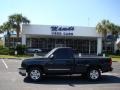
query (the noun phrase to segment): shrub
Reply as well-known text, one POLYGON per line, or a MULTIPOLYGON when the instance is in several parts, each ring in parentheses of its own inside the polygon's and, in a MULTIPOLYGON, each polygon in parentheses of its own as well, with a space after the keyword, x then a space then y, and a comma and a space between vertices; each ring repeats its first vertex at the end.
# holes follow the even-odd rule
POLYGON ((15 53, 15 49, 14 48, 10 48, 9 50, 9 54, 12 55, 16 54, 15 53))
POLYGON ((1 46, 0 44, 0 49, 3 48, 2 44, 1 46))
POLYGON ((8 55, 9 53, 9 49, 7 48, 2 47, 4 46, 0 46, 0 54, 3 55, 8 55))
POLYGON ((18 55, 22 55, 25 54, 26 48, 26 46, 24 45, 20 45, 22 44, 16 46, 16 50, 18 55))

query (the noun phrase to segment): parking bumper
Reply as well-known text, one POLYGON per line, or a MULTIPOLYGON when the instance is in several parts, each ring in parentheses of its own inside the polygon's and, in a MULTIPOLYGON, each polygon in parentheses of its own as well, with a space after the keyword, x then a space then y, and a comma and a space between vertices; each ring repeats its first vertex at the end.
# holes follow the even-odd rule
POLYGON ((24 68, 18 68, 19 70, 19 74, 23 76, 26 76, 26 69, 24 68))

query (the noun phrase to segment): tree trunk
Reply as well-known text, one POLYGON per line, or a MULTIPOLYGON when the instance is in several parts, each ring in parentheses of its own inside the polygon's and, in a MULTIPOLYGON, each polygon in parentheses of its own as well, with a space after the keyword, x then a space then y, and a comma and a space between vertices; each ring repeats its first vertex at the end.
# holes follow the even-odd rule
POLYGON ((10 33, 11 32, 7 31, 7 35, 8 43, 8 49, 10 49, 10 33))
POLYGON ((105 51, 104 51, 106 55, 107 51, 107 45, 106 38, 104 42, 105 46, 104 49, 105 47, 105 51))
POLYGON ((20 29, 20 25, 18 23, 16 31, 17 35, 17 43, 18 45, 19 39, 20 29))
POLYGON ((106 54, 107 53, 107 49, 106 44, 107 46, 106 34, 102 37, 104 37, 104 53, 106 54))
POLYGON ((8 37, 8 48, 10 48, 10 37, 8 37))
POLYGON ((114 40, 112 43, 113 47, 114 45, 113 50, 114 55, 116 53, 115 42, 114 40))
POLYGON ((20 25, 17 25, 17 31, 16 29, 17 37, 18 39, 19 37, 20 29, 20 25))

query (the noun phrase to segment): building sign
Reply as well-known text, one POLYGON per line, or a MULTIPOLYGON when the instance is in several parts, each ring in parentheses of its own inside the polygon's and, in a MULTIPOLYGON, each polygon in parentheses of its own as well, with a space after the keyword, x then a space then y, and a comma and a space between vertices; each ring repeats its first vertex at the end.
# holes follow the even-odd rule
POLYGON ((73 36, 74 27, 73 26, 67 27, 63 27, 55 26, 51 26, 51 34, 54 35, 69 36, 73 36))

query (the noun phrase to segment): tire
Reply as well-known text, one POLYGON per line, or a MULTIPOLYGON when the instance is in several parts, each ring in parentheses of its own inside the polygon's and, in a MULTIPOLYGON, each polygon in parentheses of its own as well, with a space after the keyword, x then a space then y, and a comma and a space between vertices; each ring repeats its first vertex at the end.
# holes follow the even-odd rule
POLYGON ((38 68, 34 67, 36 68, 31 68, 28 73, 28 78, 29 76, 30 80, 35 81, 35 82, 41 80, 42 78, 42 72, 40 68, 38 68))
POLYGON ((87 73, 87 75, 88 79, 92 81, 96 81, 100 79, 101 75, 101 73, 99 69, 97 69, 91 68, 93 69, 89 69, 87 73))

